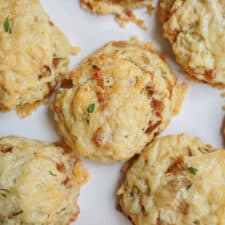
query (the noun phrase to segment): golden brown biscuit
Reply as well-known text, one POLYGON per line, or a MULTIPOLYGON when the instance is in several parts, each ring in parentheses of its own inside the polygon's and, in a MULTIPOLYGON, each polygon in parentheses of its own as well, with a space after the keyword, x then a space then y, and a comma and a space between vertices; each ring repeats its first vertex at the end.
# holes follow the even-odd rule
POLYGON ((43 142, 31 140, 20 137, 6 137, 0 139, 0 224, 5 225, 9 225, 13 224, 20 225, 41 225, 45 224, 54 225, 69 225, 79 215, 79 208, 77 205, 77 200, 79 193, 80 186, 86 181, 88 175, 81 163, 73 154, 68 152, 68 147, 66 150, 58 145, 43 143, 43 142))
POLYGON ((167 65, 149 43, 144 43, 134 39, 129 41, 110 42, 83 61, 81 64, 70 73, 70 80, 65 80, 57 93, 53 108, 54 116, 61 134, 69 146, 73 148, 77 154, 92 159, 104 162, 113 161, 125 161, 141 151, 158 133, 165 129, 171 118, 178 112, 181 105, 186 88, 186 85, 179 85, 176 78, 167 65))
POLYGON ((153 6, 153 0, 101 0, 97 0, 99 1, 93 0, 81 0, 81 6, 85 9, 97 14, 101 15, 110 14, 114 14, 115 16, 116 21, 118 22, 120 26, 124 27, 125 26, 127 22, 132 22, 141 27, 145 29, 144 21, 136 18, 134 14, 133 14, 131 10, 134 9, 138 8, 147 7, 149 12, 150 12, 154 9, 153 6))
POLYGON ((224 17, 225 13, 225 0, 207 0, 203 1, 199 0, 161 0, 159 10, 159 17, 163 25, 164 35, 171 43, 177 61, 189 75, 201 81, 203 81, 213 85, 218 85, 225 86, 225 63, 224 65, 225 57, 225 21, 224 17))
POLYGON ((146 148, 137 160, 131 166, 127 173, 123 184, 118 193, 120 200, 120 205, 123 211, 131 220, 136 225, 198 225, 202 224, 207 225, 225 225, 225 209, 225 151, 222 149, 215 149, 208 145, 203 144, 199 138, 194 138, 184 135, 171 136, 163 137, 156 140, 146 148))
POLYGON ((58 79, 67 72, 67 67, 69 62, 70 48, 69 42, 63 34, 51 21, 44 11, 38 0, 6 0, 0 0, 0 111, 7 111, 15 108, 21 111, 21 116, 26 116, 26 109, 24 113, 21 108, 26 107, 28 114, 31 107, 30 105, 34 105, 34 107, 48 95, 54 87, 58 79))

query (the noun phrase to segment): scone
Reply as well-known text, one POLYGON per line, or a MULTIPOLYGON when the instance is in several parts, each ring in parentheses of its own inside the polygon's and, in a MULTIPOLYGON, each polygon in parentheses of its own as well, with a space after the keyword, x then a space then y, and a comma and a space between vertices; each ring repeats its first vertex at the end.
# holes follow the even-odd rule
POLYGON ((20 137, 6 137, 0 139, 0 225, 10 225, 14 224, 19 225, 68 225, 75 220, 79 213, 79 208, 77 205, 77 200, 79 193, 80 187, 86 180, 88 175, 81 163, 68 149, 55 144, 49 144, 38 141, 31 140, 20 137))
POLYGON ((159 10, 159 17, 163 25, 164 35, 171 43, 177 62, 181 65, 188 75, 199 80, 213 85, 217 85, 225 87, 225 25, 225 0, 219 0, 161 0, 159 10))
POLYGON ((0 111, 8 111, 15 108, 20 111, 21 116, 25 116, 33 108, 49 94, 56 84, 56 81, 67 72, 67 68, 69 61, 70 49, 70 45, 67 39, 64 35, 51 21, 40 4, 39 0, 0 0, 0 87, 0 111))
POLYGON ((116 21, 123 27, 125 26, 127 22, 132 22, 141 27, 145 29, 146 28, 144 24, 143 20, 137 19, 131 10, 134 9, 138 8, 147 7, 148 11, 150 12, 154 9, 153 6, 153 0, 101 0, 97 0, 99 1, 93 0, 81 0, 81 6, 85 9, 94 13, 101 15, 110 14, 114 14, 115 16, 116 21))
POLYGON ((128 170, 122 186, 118 192, 121 209, 131 220, 136 225, 203 225, 225 225, 225 219, 225 151, 221 149, 215 149, 209 145, 204 144, 199 138, 195 138, 182 134, 184 135, 171 136, 163 137, 156 140, 144 150, 140 156, 131 166, 128 170))
POLYGON ((63 82, 61 87, 57 92, 56 96, 52 109, 60 132, 67 144, 74 149, 77 154, 88 158, 104 162, 115 161, 125 161, 141 151, 147 143, 151 142, 154 137, 166 127, 172 116, 177 113, 181 105, 186 88, 185 84, 180 85, 168 66, 160 57, 150 44, 141 42, 136 39, 127 41, 110 42, 83 61, 81 64, 70 73, 70 79, 63 82))

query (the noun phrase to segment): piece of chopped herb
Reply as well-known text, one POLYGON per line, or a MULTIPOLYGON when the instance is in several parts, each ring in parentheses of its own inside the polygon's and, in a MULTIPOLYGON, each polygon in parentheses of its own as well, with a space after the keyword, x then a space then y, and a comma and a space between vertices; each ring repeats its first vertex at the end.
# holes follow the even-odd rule
POLYGON ((17 216, 23 213, 23 210, 20 210, 20 211, 13 213, 12 216, 17 216))
POLYGON ((4 28, 5 32, 10 33, 11 33, 10 19, 9 16, 7 16, 4 22, 4 28))
POLYGON ((196 168, 192 167, 185 167, 184 169, 190 172, 191 174, 196 175, 198 170, 196 168))
POLYGON ((1 196, 5 198, 7 198, 7 195, 2 193, 0 193, 0 197, 1 196))
POLYGON ((10 191, 6 189, 2 188, 0 188, 0 191, 4 191, 5 192, 10 193, 10 191))
POLYGON ((83 120, 84 120, 88 123, 86 124, 89 124, 89 114, 85 112, 82 116, 83 120))
POLYGON ((89 113, 93 113, 95 109, 95 104, 93 103, 94 104, 90 104, 87 109, 88 114, 89 113))
POLYGON ((77 199, 79 197, 79 193, 77 193, 75 197, 77 199))
POLYGON ((192 186, 194 184, 188 184, 190 185, 186 186, 186 190, 189 190, 192 186))
POLYGON ((83 120, 84 120, 88 123, 86 124, 89 124, 90 120, 89 121, 90 114, 94 112, 95 108, 95 103, 91 104, 87 107, 87 112, 84 112, 82 116, 83 120))
POLYGON ((62 92, 62 90, 60 88, 56 90, 56 94, 61 94, 62 92))
POLYGON ((88 125, 90 121, 89 119, 90 115, 91 112, 92 114, 95 110, 95 103, 91 104, 87 107, 87 112, 83 113, 82 117, 84 121, 85 120, 87 123, 88 125))
POLYGON ((62 212, 66 210, 66 207, 62 209, 55 214, 60 214, 62 212))
POLYGON ((53 176, 56 176, 56 174, 52 173, 53 172, 49 171, 49 174, 53 176))

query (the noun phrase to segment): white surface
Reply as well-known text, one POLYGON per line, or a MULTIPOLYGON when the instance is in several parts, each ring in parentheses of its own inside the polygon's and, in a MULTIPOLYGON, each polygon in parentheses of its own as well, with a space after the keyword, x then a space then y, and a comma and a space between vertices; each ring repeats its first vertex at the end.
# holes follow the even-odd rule
MULTIPOLYGON (((180 68, 175 64, 167 41, 162 38, 161 28, 155 19, 155 15, 147 15, 144 10, 138 10, 138 14, 142 16, 148 26, 148 30, 144 31, 137 27, 133 24, 129 24, 125 29, 121 29, 114 21, 112 16, 106 16, 100 17, 92 15, 79 8, 79 0, 42 0, 42 3, 54 22, 62 29, 69 38, 72 44, 81 47, 82 51, 77 57, 73 57, 71 63, 71 68, 77 65, 80 61, 94 50, 104 45, 107 41, 124 39, 128 39, 135 34, 141 39, 151 41, 157 49, 161 49, 169 55, 171 65, 174 71, 178 76, 180 81, 186 80, 180 71, 180 68)), ((172 120, 169 126, 162 135, 169 134, 176 134, 185 132, 191 135, 198 136, 206 143, 210 143, 216 147, 223 147, 221 132, 224 114, 222 108, 224 101, 220 96, 221 90, 216 89, 204 84, 187 81, 189 88, 180 114, 172 120)), ((74 224, 79 225, 129 225, 130 223, 123 215, 116 210, 115 192, 117 188, 120 177, 120 172, 121 164, 106 165, 85 161, 85 165, 89 168, 91 177, 88 183, 83 188, 79 200, 80 209, 81 213, 78 219, 74 224)), ((54 141, 58 138, 51 114, 46 106, 42 106, 28 118, 21 120, 17 117, 15 112, 5 113, 0 114, 0 136, 15 135, 21 135, 27 137, 49 141, 54 141)))

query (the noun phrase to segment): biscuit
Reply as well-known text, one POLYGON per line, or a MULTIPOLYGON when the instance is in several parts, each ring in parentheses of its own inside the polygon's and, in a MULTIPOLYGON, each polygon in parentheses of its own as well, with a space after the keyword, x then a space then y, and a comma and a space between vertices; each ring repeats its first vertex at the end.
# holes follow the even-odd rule
POLYGON ((61 134, 69 146, 74 149, 77 154, 85 157, 103 162, 116 161, 125 161, 141 151, 158 133, 165 129, 171 118, 179 111, 185 92, 186 88, 185 84, 180 85, 168 66, 160 57, 150 44, 141 42, 136 39, 128 41, 116 41, 110 42, 83 61, 81 64, 70 73, 70 80, 66 80, 62 83, 62 87, 58 90, 52 108, 57 125, 61 134))
POLYGON ((159 10, 159 17, 163 25, 164 35, 171 43, 177 61, 188 75, 201 81, 214 85, 225 86, 225 63, 224 65, 225 57, 225 21, 224 17, 225 13, 225 2, 220 0, 208 0, 204 1, 198 0, 161 0, 159 10))
POLYGON ((55 225, 69 225, 79 215, 79 208, 77 202, 80 187, 87 177, 87 172, 84 168, 79 160, 71 153, 69 153, 68 148, 61 147, 57 144, 49 144, 38 141, 27 139, 20 137, 10 137, 0 138, 0 224, 5 225, 17 224, 18 225, 40 225, 44 224, 55 225))
POLYGON ((204 144, 199 138, 195 138, 182 134, 182 135, 162 137, 156 140, 146 148, 136 161, 131 165, 126 174, 123 184, 118 192, 121 209, 131 220, 136 225, 179 225, 202 224, 206 225, 219 224, 224 225, 225 207, 225 188, 224 184, 225 178, 225 151, 222 149, 215 149, 209 145, 204 144))
POLYGON ((147 7, 147 8, 149 12, 153 11, 153 0, 138 0, 140 1, 132 0, 125 0, 121 1, 115 0, 98 0, 100 1, 92 0, 81 0, 81 6, 85 9, 99 15, 113 14, 115 15, 115 19, 119 24, 119 25, 123 27, 125 26, 127 22, 132 22, 136 24, 136 25, 145 29, 146 29, 145 25, 143 21, 144 20, 137 19, 131 10, 134 9, 140 8, 147 7))
POLYGON ((8 111, 15 108, 21 111, 21 116, 24 116, 30 112, 31 105, 37 106, 37 103, 43 100, 49 94, 56 84, 56 81, 67 72, 67 67, 69 62, 70 48, 69 42, 62 32, 54 25, 41 6, 39 0, 6 0, 0 0, 0 87, 0 111, 8 111), (24 107, 29 108, 27 113, 20 110, 24 107))

